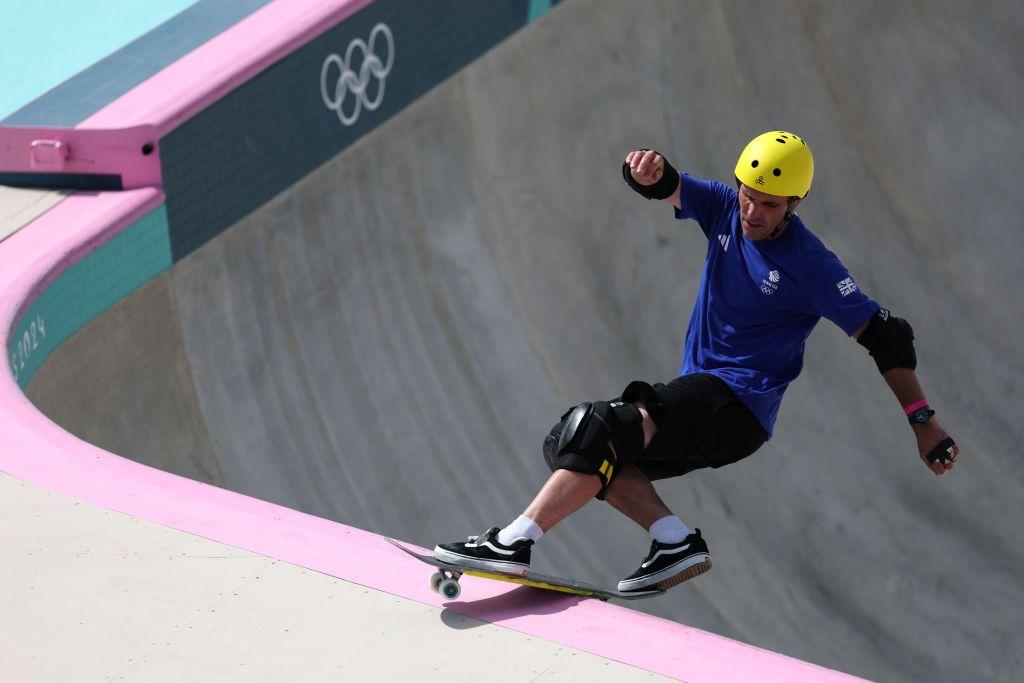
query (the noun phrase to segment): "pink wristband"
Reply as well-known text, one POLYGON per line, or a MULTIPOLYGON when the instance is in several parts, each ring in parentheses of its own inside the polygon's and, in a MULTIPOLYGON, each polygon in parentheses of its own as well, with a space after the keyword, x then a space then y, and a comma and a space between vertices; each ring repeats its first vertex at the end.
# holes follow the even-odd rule
POLYGON ((905 414, 909 416, 910 415, 917 410, 928 407, 928 402, 923 399, 919 401, 905 407, 905 414))

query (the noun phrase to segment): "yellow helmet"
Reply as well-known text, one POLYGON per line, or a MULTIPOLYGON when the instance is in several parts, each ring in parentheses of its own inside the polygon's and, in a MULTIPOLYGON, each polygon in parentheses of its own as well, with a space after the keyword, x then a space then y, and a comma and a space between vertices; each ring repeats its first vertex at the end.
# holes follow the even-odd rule
POLYGON ((736 164, 735 175, 738 180, 749 187, 772 195, 804 197, 809 191, 813 177, 814 165, 811 150, 803 139, 791 133, 779 130, 758 135, 745 147, 736 164))

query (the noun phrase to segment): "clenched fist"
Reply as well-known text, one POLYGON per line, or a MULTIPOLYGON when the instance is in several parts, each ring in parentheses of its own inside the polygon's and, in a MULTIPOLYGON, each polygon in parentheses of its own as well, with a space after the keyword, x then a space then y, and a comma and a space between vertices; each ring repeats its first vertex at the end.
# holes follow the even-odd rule
POLYGON ((951 444, 946 452, 941 454, 933 463, 928 461, 929 454, 939 446, 945 446, 944 442, 949 436, 933 417, 927 424, 913 427, 917 438, 920 458, 933 473, 938 476, 944 475, 954 467, 960 454, 960 447, 954 443, 946 442, 951 444))
POLYGON ((679 185, 679 173, 666 159, 655 150, 639 149, 629 153, 622 167, 623 178, 632 189, 645 198, 658 200, 671 199, 677 192, 679 185))
POLYGON ((655 184, 661 179, 664 168, 664 158, 654 150, 636 150, 630 152, 626 158, 626 163, 629 167, 632 178, 640 185, 649 186, 655 184))

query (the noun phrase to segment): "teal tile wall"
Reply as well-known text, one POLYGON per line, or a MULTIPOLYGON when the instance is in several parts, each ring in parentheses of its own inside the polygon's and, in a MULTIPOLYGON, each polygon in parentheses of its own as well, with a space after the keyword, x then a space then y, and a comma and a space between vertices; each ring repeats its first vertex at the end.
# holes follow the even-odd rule
POLYGON ((16 381, 23 390, 35 372, 55 349, 95 317, 148 281, 170 267, 172 262, 166 210, 162 205, 115 236, 68 269, 44 290, 18 323, 7 350, 16 381))
MULTIPOLYGON (((557 4, 552 0, 497 0, 471 3, 464 0, 378 0, 271 66, 164 137, 160 143, 173 253, 177 262, 298 181, 491 48, 557 4), (351 50, 353 73, 366 78, 367 99, 385 88, 378 110, 362 109, 353 124, 341 124, 338 112, 326 107, 321 82, 323 64, 330 54, 345 56, 358 41, 369 41, 377 24, 384 24, 393 39, 394 53, 389 57, 386 40, 380 39, 375 46, 379 60, 393 63, 385 77, 362 67, 367 59, 365 49, 351 50)), ((355 94, 343 88, 346 98, 346 115, 354 112, 355 94)), ((338 83, 339 70, 334 68, 328 91, 338 83)))

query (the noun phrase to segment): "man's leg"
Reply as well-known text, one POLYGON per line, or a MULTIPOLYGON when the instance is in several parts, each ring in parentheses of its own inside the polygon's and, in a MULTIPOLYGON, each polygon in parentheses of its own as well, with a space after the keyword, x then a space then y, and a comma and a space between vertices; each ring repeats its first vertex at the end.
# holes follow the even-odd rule
POLYGON ((619 474, 606 491, 606 501, 619 511, 637 523, 646 531, 657 521, 673 514, 658 494, 649 478, 635 464, 627 464, 621 468, 619 474))
MULTIPOLYGON (((540 526, 545 533, 562 520, 588 503, 600 489, 600 481, 596 476, 567 470, 556 470, 522 514, 540 526)), ((632 464, 626 464, 621 470, 606 492, 606 501, 646 530, 657 521, 672 514, 656 491, 652 483, 640 469, 632 464)))
MULTIPOLYGON (((566 517, 581 508, 598 494, 601 488, 601 480, 595 475, 561 469, 554 472, 534 499, 522 514, 536 523, 545 533, 566 517)), ((647 482, 647 489, 639 482, 627 484, 619 495, 623 505, 629 505, 646 515, 651 509, 640 500, 644 495, 652 495, 656 502, 655 508, 667 511, 650 522, 670 514, 646 477, 636 466, 627 466, 631 471, 630 479, 638 478, 647 482)), ((642 415, 643 448, 647 448, 657 429, 643 403, 638 401, 634 403, 642 415)), ((610 486, 608 493, 615 489, 617 483, 626 473, 625 469, 620 471, 610 486)), ((609 440, 608 446, 614 454, 615 448, 609 440)), ((626 511, 613 503, 615 507, 628 515, 626 511)), ((634 519, 642 525, 640 519, 634 519)))
POLYGON ((673 514, 661 499, 648 476, 635 464, 626 464, 606 492, 606 501, 649 532, 652 537, 652 544, 648 555, 637 570, 619 582, 618 589, 624 591, 659 589, 665 590, 706 572, 712 565, 706 542, 702 538, 699 530, 692 530, 673 514))
MULTIPOLYGON (((444 544, 435 547, 434 556, 448 562, 481 569, 526 574, 530 561, 530 547, 545 533, 569 515, 581 508, 601 492, 605 481, 597 474, 557 468, 520 517, 503 529, 493 528, 467 542, 444 544)), ((624 462, 603 493, 607 501, 651 533, 654 538, 649 556, 638 570, 619 583, 619 590, 665 589, 706 571, 710 564, 707 548, 697 531, 695 536, 669 510, 655 490, 650 480, 637 466, 624 462)), ((633 404, 641 414, 642 451, 647 449, 657 429, 644 404, 638 401, 633 404)), ((613 463, 619 458, 610 439, 606 444, 613 463)), ((555 461, 548 461, 555 468, 555 461)))
POLYGON ((582 507, 597 495, 601 487, 601 480, 595 475, 560 469, 554 472, 534 499, 522 514, 532 520, 546 532, 569 515, 582 507))
MULTIPOLYGON (((640 568, 619 582, 618 588, 625 591, 658 589, 665 590, 705 572, 712 566, 707 546, 699 531, 694 532, 673 514, 658 494, 648 476, 635 464, 627 463, 621 466, 617 475, 605 491, 605 500, 650 533, 653 539, 650 551, 640 568)), ((535 524, 545 533, 563 519, 589 502, 601 489, 601 480, 595 475, 559 469, 555 471, 521 517, 508 527, 509 531, 520 523, 535 524)), ((637 404, 644 417, 644 449, 657 431, 642 404, 637 404)))

